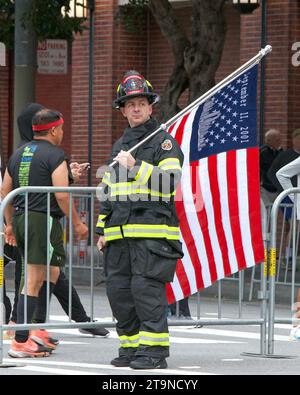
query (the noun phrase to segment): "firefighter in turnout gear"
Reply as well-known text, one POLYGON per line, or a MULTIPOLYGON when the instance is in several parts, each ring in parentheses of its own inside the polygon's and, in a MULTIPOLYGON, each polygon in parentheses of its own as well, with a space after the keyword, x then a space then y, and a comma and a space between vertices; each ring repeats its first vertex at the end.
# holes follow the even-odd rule
POLYGON ((136 71, 128 71, 118 88, 117 98, 112 105, 120 110, 129 123, 122 136, 114 145, 109 163, 118 162, 116 166, 105 173, 101 186, 101 208, 96 230, 100 236, 97 247, 103 251, 107 283, 107 294, 114 315, 117 320, 117 331, 120 341, 119 356, 112 360, 111 364, 118 367, 129 366, 134 369, 151 369, 167 367, 166 359, 169 355, 169 337, 167 319, 166 283, 172 281, 174 276, 177 260, 183 256, 179 235, 179 225, 174 202, 176 188, 180 180, 183 161, 183 154, 176 140, 165 131, 161 131, 130 155, 127 151, 159 128, 159 124, 151 117, 152 107, 158 100, 158 95, 154 93, 151 84, 136 71))

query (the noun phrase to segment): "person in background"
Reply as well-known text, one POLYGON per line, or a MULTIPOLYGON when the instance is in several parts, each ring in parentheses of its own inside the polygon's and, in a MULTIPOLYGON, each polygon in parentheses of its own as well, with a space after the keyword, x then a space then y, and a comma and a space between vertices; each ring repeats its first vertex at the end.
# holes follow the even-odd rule
POLYGON ((179 318, 180 319, 185 319, 190 320, 192 319, 189 307, 189 297, 185 298, 176 303, 170 304, 168 307, 168 319, 175 319, 179 318), (178 310, 179 315, 177 318, 177 303, 178 303, 179 311, 178 310))
POLYGON ((266 132, 265 137, 265 144, 260 149, 260 172, 261 186, 260 190, 261 194, 261 198, 265 207, 267 207, 273 203, 278 195, 277 190, 272 181, 269 179, 268 172, 272 165, 274 161, 277 157, 283 150, 281 146, 282 140, 280 131, 275 129, 271 129, 266 132))
MULTIPOLYGON (((21 147, 9 159, 3 182, 1 191, 3 199, 14 189, 25 186, 45 186, 68 187, 71 172, 66 155, 60 147, 63 139, 63 117, 59 112, 47 109, 42 109, 35 114, 32 120, 32 126, 34 133, 34 139, 21 147)), ((27 309, 25 315, 25 297, 23 288, 19 298, 17 310, 17 323, 32 322, 35 310, 40 302, 39 293, 46 278, 47 250, 47 195, 42 193, 28 194, 28 248, 27 255, 28 259, 27 274, 27 309)), ((68 193, 56 192, 50 198, 50 241, 51 245, 50 254, 50 282, 55 284, 60 274, 60 267, 64 266, 65 256, 60 220, 64 215, 69 216, 70 195, 68 193)), ((17 330, 8 355, 14 358, 48 356, 57 346, 47 331, 37 330, 39 331, 17 330)), ((25 250, 25 196, 21 194, 16 196, 13 203, 7 205, 5 212, 6 227, 5 232, 5 240, 9 245, 17 246, 23 258, 25 250)), ((88 228, 82 223, 74 205, 71 213, 75 233, 78 239, 86 239, 88 235, 88 228)), ((50 283, 50 294, 53 289, 50 283)))
MULTIPOLYGON (((287 190, 294 187, 294 186, 299 187, 300 185, 300 157, 299 157, 277 171, 276 176, 283 190, 287 190), (296 185, 293 185, 292 181, 295 176, 297 180, 296 185)), ((290 337, 291 340, 300 340, 300 326, 296 322, 291 330, 290 337)), ((295 305, 295 318, 300 320, 300 289, 298 289, 297 296, 297 301, 295 305)), ((300 213, 299 194, 296 208, 297 212, 297 219, 300 220, 300 213)), ((290 195, 289 197, 292 202, 294 202, 294 195, 290 195)), ((296 252, 298 251, 297 245, 296 252)))
MULTIPOLYGON (((20 114, 17 121, 21 140, 20 147, 32 141, 33 140, 32 119, 37 112, 46 108, 38 103, 29 103, 20 114)), ((6 245, 6 248, 9 248, 10 255, 16 263, 15 270, 15 297, 11 316, 9 322, 11 325, 16 324, 18 296, 20 291, 22 268, 22 261, 17 248, 6 245)), ((53 289, 53 293, 56 297, 65 313, 69 316, 69 281, 62 269, 57 281, 53 289)), ((82 304, 79 296, 74 286, 72 288, 72 298, 71 319, 79 323, 91 322, 91 318, 87 314, 82 304)), ((33 318, 33 322, 38 323, 44 323, 46 319, 46 282, 44 282, 39 294, 40 302, 35 311, 33 318)), ((78 182, 85 173, 90 163, 82 163, 72 162, 70 165, 71 172, 69 180, 70 184, 74 182, 78 182)), ((83 328, 78 331, 84 334, 89 334, 93 336, 106 337, 109 335, 109 331, 100 324, 96 327, 90 328, 83 328)), ((7 334, 10 338, 14 336, 14 331, 8 331, 7 334)), ((7 302, 10 300, 6 297, 7 302)))
MULTIPOLYGON (((277 194, 281 193, 283 190, 282 186, 278 180, 277 176, 277 172, 288 164, 292 162, 300 156, 300 129, 295 129, 292 135, 292 148, 285 151, 280 152, 275 159, 267 173, 269 179, 277 190, 277 194)), ((286 226, 287 230, 286 241, 286 250, 285 252, 286 262, 287 266, 292 255, 290 245, 290 222, 292 215, 292 208, 286 207, 282 209, 287 223, 286 226)), ((297 176, 292 176, 291 181, 292 184, 295 188, 297 185, 297 176)), ((292 202, 288 196, 281 202, 284 204, 291 204, 292 202)))

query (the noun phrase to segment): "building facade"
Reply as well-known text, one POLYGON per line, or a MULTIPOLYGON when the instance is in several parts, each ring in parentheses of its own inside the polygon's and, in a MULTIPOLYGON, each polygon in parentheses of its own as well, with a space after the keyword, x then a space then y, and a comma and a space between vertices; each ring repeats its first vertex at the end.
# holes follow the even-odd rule
MULTIPOLYGON (((173 67, 173 56, 168 44, 150 13, 146 16, 143 30, 138 33, 127 33, 121 23, 116 18, 120 4, 125 0, 96 0, 95 19, 93 123, 93 140, 92 144, 93 160, 93 185, 97 184, 96 171, 106 161, 113 143, 121 133, 125 124, 120 113, 112 108, 112 102, 115 97, 117 85, 125 71, 129 69, 137 69, 149 79, 158 93, 162 92, 173 67)), ((282 131, 285 147, 289 146, 292 132, 295 128, 300 127, 300 100, 298 92, 300 85, 300 0, 267 0, 267 43, 273 46, 273 51, 266 60, 264 129, 277 128, 282 131)), ((57 109, 63 113, 65 118, 65 132, 64 147, 72 159, 79 162, 88 160, 88 136, 89 32, 87 31, 81 36, 76 36, 72 46, 72 54, 66 75, 43 75, 36 73, 36 101, 48 107, 57 109)), ((241 15, 229 1, 226 5, 227 35, 221 64, 217 73, 217 81, 221 80, 258 52, 261 46, 262 6, 250 15, 241 15)), ((12 150, 13 122, 13 69, 12 54, 7 53, 6 67, 0 67, 0 125, 2 132, 2 150, 5 162, 12 150)), ((183 1, 173 0, 174 8, 188 35, 192 8, 189 0, 183 1)))

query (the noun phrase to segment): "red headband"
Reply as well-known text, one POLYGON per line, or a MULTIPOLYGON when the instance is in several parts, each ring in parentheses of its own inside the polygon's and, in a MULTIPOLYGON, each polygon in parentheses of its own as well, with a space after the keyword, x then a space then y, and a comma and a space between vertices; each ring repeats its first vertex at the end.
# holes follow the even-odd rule
POLYGON ((54 122, 46 124, 40 125, 32 125, 32 130, 35 131, 42 131, 51 129, 52 127, 56 127, 61 125, 65 123, 64 122, 63 118, 60 118, 60 119, 54 122))

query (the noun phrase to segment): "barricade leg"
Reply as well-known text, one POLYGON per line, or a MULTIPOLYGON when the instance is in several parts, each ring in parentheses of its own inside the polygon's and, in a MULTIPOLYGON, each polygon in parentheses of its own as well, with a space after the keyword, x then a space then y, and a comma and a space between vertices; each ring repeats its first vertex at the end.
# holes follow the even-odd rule
POLYGON ((265 258, 264 263, 261 267, 261 288, 258 294, 258 297, 261 302, 261 318, 264 322, 260 324, 260 353, 242 353, 243 356, 249 357, 266 358, 267 356, 266 349, 267 351, 267 305, 268 301, 267 294, 267 259, 268 255, 267 253, 267 249, 265 249, 265 258))
MULTIPOLYGON (((268 298, 267 293, 268 255, 268 212, 263 202, 261 200, 262 226, 263 238, 265 247, 264 262, 261 266, 261 271, 260 290, 258 294, 258 298, 261 302, 261 318, 263 322, 260 326, 260 354, 248 353, 242 353, 243 356, 254 357, 267 358, 267 332, 268 298)), ((249 299, 251 300, 252 298, 254 284, 255 272, 255 266, 252 271, 251 284, 249 299)))
MULTIPOLYGON (((276 266, 277 252, 276 245, 278 217, 279 207, 283 199, 287 196, 292 192, 298 193, 300 192, 299 188, 282 192, 276 199, 272 208, 271 215, 270 243, 270 256, 269 279, 269 310, 268 333, 268 342, 267 357, 271 358, 284 359, 290 359, 297 358, 294 356, 278 355, 274 354, 274 343, 275 321, 275 306, 276 296, 275 292, 276 288, 276 266)), ((294 215, 294 221, 295 219, 295 213, 294 215)))
POLYGON ((7 364, 3 363, 4 340, 3 334, 5 321, 4 320, 5 315, 4 298, 4 226, 3 213, 0 206, 0 368, 8 368, 22 366, 18 364, 12 363, 7 364))

